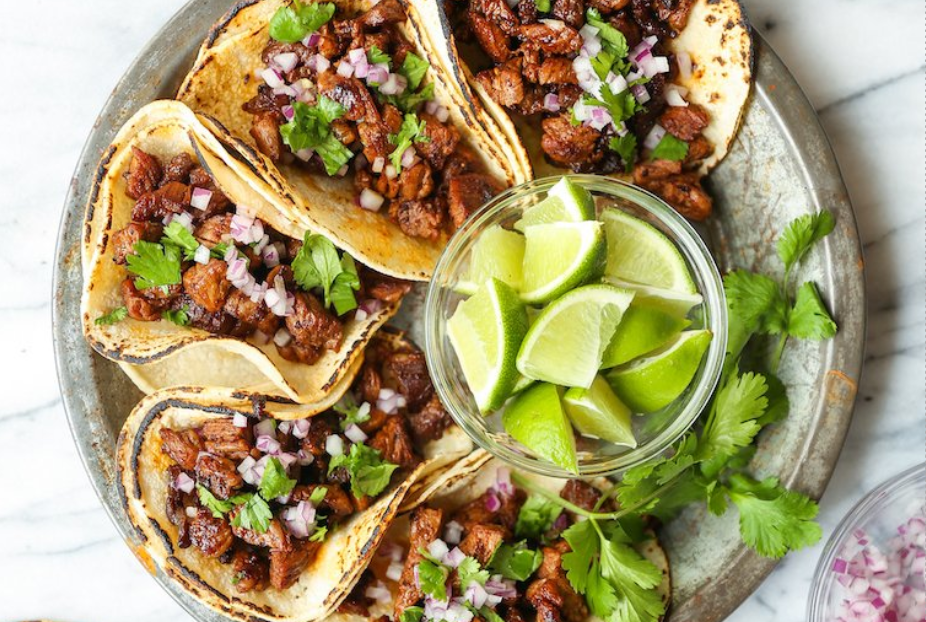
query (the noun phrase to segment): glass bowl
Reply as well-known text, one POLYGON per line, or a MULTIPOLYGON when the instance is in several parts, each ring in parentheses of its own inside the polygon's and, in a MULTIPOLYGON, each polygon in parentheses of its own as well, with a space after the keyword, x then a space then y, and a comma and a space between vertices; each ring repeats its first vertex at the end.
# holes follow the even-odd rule
MULTIPOLYGON (((632 449, 577 435, 579 476, 586 477, 614 474, 650 460, 667 449, 687 431, 707 404, 719 378, 726 345, 726 304, 720 275, 708 250, 692 226, 659 198, 633 185, 611 178, 592 175, 569 175, 572 181, 592 192, 599 212, 605 207, 615 206, 652 224, 673 240, 686 260, 703 302, 689 316, 693 328, 707 328, 713 333, 710 345, 692 382, 680 398, 664 409, 644 417, 634 417, 633 426, 639 445, 632 449)), ((447 322, 463 296, 454 289, 467 272, 471 251, 480 233, 495 224, 510 228, 526 208, 542 200, 560 177, 548 177, 518 185, 495 197, 471 217, 452 237, 439 260, 429 285, 425 311, 425 348, 428 367, 439 397, 454 419, 478 445, 515 467, 548 476, 567 477, 575 475, 537 456, 505 433, 501 423, 501 411, 484 416, 479 412, 447 335, 447 322)))
POLYGON ((849 593, 839 581, 839 577, 848 575, 837 574, 837 563, 842 564, 859 545, 859 538, 864 538, 867 545, 885 551, 889 549, 889 541, 899 534, 897 529, 919 512, 919 517, 926 517, 926 464, 919 464, 893 477, 868 493, 843 519, 827 542, 814 574, 808 606, 807 621, 812 622, 835 622, 840 619, 838 610, 842 600, 849 593))

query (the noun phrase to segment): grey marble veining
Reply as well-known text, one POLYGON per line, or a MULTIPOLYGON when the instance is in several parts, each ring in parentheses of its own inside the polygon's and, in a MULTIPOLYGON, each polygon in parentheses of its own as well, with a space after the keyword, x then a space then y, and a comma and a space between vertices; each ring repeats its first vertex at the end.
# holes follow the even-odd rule
MULTIPOLYGON (((77 154, 105 98, 136 52, 181 4, 181 0, 80 3, 48 0, 10 3, 0 26, 0 50, 7 86, 0 103, 0 224, 6 233, 0 248, 0 384, 5 398, 0 406, 0 452, 8 466, 0 471, 0 620, 47 619, 81 622, 117 622, 130 615, 136 622, 187 620, 186 614, 153 582, 117 536, 92 491, 73 448, 58 395, 51 350, 49 294, 55 235, 62 201, 77 154)), ((855 418, 839 466, 822 502, 821 519, 827 536, 849 508, 872 486, 924 458, 926 395, 924 208, 924 16, 923 0, 746 0, 749 15, 807 90, 833 143, 854 202, 865 247, 870 311, 867 356, 855 418)), ((783 622, 803 619, 808 588, 821 545, 789 557, 730 619, 734 622, 783 622)))

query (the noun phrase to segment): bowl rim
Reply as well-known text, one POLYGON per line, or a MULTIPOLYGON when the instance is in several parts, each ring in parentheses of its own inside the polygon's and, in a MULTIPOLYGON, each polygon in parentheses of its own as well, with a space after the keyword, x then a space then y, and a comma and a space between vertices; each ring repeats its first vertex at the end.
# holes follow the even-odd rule
POLYGON ((481 415, 466 408, 449 388, 447 368, 453 367, 441 358, 443 334, 440 326, 448 321, 442 316, 440 301, 445 292, 452 265, 466 246, 473 240, 472 231, 482 231, 488 222, 520 200, 549 190, 563 175, 549 176, 521 183, 497 195, 477 210, 451 238, 441 254, 428 286, 424 319, 424 349, 428 367, 439 397, 456 423, 482 448, 513 467, 550 477, 594 477, 615 475, 652 460, 667 450, 689 430, 707 406, 720 380, 727 341, 727 309, 722 280, 717 264, 706 245, 691 224, 659 197, 627 181, 602 175, 568 174, 571 180, 590 190, 628 201, 657 221, 662 232, 666 232, 685 258, 699 287, 706 319, 704 327, 712 332, 712 339, 692 386, 671 422, 649 441, 621 454, 604 459, 579 460, 579 473, 568 471, 543 459, 519 453, 489 437, 475 422, 481 415))

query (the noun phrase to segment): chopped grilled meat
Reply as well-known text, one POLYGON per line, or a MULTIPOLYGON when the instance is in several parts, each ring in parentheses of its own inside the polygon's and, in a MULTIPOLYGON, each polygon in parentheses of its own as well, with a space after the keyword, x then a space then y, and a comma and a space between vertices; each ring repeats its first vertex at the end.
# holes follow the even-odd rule
POLYGON ((366 421, 358 424, 365 434, 370 435, 374 434, 383 427, 391 416, 372 405, 370 412, 369 417, 366 421))
POLYGON ((180 466, 175 464, 168 467, 168 476, 171 483, 167 488, 167 497, 165 507, 166 516, 171 523, 178 527, 178 547, 185 548, 190 545, 188 529, 189 518, 186 514, 187 501, 190 501, 189 505, 193 505, 192 501, 187 494, 171 485, 176 480, 180 474, 184 472, 180 466))
POLYGON ((489 18, 471 11, 468 15, 470 29, 485 52, 494 62, 504 62, 512 56, 511 43, 511 37, 503 31, 500 26, 489 18))
POLYGON ((571 550, 568 544, 563 539, 551 545, 542 548, 542 561, 537 573, 539 579, 553 581, 563 602, 562 613, 564 619, 568 622, 581 622, 588 618, 588 609, 584 599, 576 593, 568 579, 562 565, 562 556, 571 550))
POLYGON ((444 220, 444 214, 437 202, 433 199, 405 201, 394 201, 389 204, 389 215, 406 235, 434 240, 439 239, 444 220))
POLYGON ((144 194, 137 201, 132 210, 132 220, 138 222, 154 220, 160 221, 168 215, 180 213, 189 205, 192 192, 190 186, 179 182, 170 181, 153 191, 144 194))
MULTIPOLYGON (((360 121, 357 126, 357 129, 360 141, 363 146, 363 153, 369 162, 372 162, 379 158, 387 159, 393 149, 388 140, 389 132, 387 127, 381 122, 374 119, 360 121)), ((365 187, 369 187, 373 182, 364 184, 365 187)))
POLYGON ((204 449, 203 443, 198 433, 194 429, 176 430, 161 428, 160 433, 162 443, 161 448, 162 452, 166 454, 185 471, 193 471, 196 465, 197 457, 204 449))
POLYGON ((353 125, 340 119, 332 121, 330 128, 333 135, 341 142, 346 145, 350 145, 359 139, 357 131, 353 125))
POLYGON ((398 195, 401 200, 421 200, 426 198, 432 194, 435 186, 431 167, 425 162, 419 162, 410 168, 404 168, 398 178, 398 195))
POLYGON ((258 94, 242 106, 243 110, 250 114, 258 115, 267 113, 279 123, 284 119, 282 108, 290 103, 289 96, 282 94, 275 94, 270 86, 264 84, 258 87, 258 94))
POLYGON ((528 586, 525 596, 527 600, 537 613, 536 622, 562 622, 563 618, 562 611, 564 601, 556 582, 551 579, 538 579, 528 586))
POLYGON ((342 489, 339 486, 333 485, 326 486, 322 485, 298 485, 293 490, 290 496, 290 503, 297 503, 300 501, 309 501, 313 492, 318 488, 325 488, 326 492, 323 500, 316 506, 328 512, 337 519, 345 518, 353 513, 353 505, 350 496, 342 489))
POLYGON ((604 15, 606 15, 624 8, 630 3, 630 0, 587 0, 588 5, 592 8, 594 8, 604 15))
POLYGON ((325 453, 326 440, 331 434, 335 432, 335 424, 334 426, 327 416, 316 416, 308 419, 309 425, 309 429, 307 435, 302 441, 302 449, 316 457, 323 456, 325 453))
POLYGON ((505 538, 509 533, 505 528, 499 525, 489 525, 477 524, 467 529, 466 535, 458 546, 464 554, 475 558, 483 567, 488 565, 497 548, 502 544, 505 538))
POLYGON ((433 393, 433 385, 429 376, 426 361, 423 353, 419 350, 408 352, 401 352, 393 353, 384 360, 382 366, 383 379, 387 385, 392 387, 405 398, 410 410, 415 410, 424 405, 433 393))
POLYGON ((125 264, 127 255, 134 254, 134 244, 139 241, 156 242, 160 240, 163 232, 163 227, 160 223, 148 222, 131 222, 122 229, 113 234, 112 240, 113 248, 113 261, 118 264, 125 264))
POLYGON ((394 605, 395 619, 398 620, 405 609, 416 604, 423 598, 423 594, 416 583, 415 568, 423 558, 421 551, 441 535, 441 531, 443 514, 441 510, 424 506, 420 506, 412 512, 410 517, 409 548, 402 574, 399 583, 394 605))
POLYGON ((578 52, 582 46, 583 40, 576 29, 566 25, 552 25, 548 23, 539 22, 534 24, 523 25, 518 28, 518 32, 525 45, 537 47, 546 54, 553 55, 565 55, 578 52))
POLYGON ((651 162, 641 162, 633 169, 634 183, 641 186, 646 187, 658 181, 666 179, 677 175, 682 172, 682 165, 680 161, 660 160, 655 160, 651 162))
POLYGON ((298 61, 302 63, 306 63, 314 55, 314 51, 310 51, 302 42, 288 43, 276 41, 271 39, 267 46, 262 50, 261 59, 265 65, 271 65, 277 55, 285 53, 292 53, 296 54, 298 61))
POLYGON ((427 139, 413 143, 419 155, 423 158, 435 169, 442 170, 448 157, 454 152, 460 140, 460 133, 453 125, 443 125, 434 115, 423 113, 419 115, 424 125, 422 135, 427 139))
POLYGON ((183 273, 183 285, 186 292, 196 303, 210 313, 217 313, 223 309, 232 283, 225 278, 228 265, 224 260, 213 258, 207 264, 196 264, 192 266, 183 273))
POLYGON ((261 532, 243 527, 234 525, 234 519, 240 511, 240 506, 232 509, 228 516, 234 536, 253 546, 270 548, 271 551, 284 550, 289 550, 292 544, 288 534, 284 529, 278 518, 270 518, 268 528, 265 532, 261 532))
POLYGON ((186 152, 180 152, 170 160, 164 169, 164 181, 174 181, 184 183, 189 182, 189 175, 191 170, 198 165, 192 155, 186 152))
POLYGON ((391 24, 399 24, 405 21, 407 16, 401 3, 397 0, 382 0, 357 18, 356 22, 363 28, 371 29, 378 28, 384 25, 391 24))
POLYGON ((447 160, 444 171, 445 179, 453 176, 476 171, 479 167, 479 158, 473 150, 463 145, 459 145, 454 152, 447 160))
POLYGON ((209 557, 220 557, 231 548, 234 541, 232 530, 228 522, 223 518, 214 517, 210 509, 203 507, 198 507, 194 516, 190 518, 188 531, 191 544, 196 547, 205 555, 209 557))
POLYGON ((163 173, 160 163, 157 158, 136 147, 132 147, 133 157, 130 163, 126 183, 126 194, 131 198, 136 200, 158 188, 163 177, 163 173))
POLYGON ((375 404, 378 398, 382 385, 382 379, 378 371, 375 366, 369 363, 364 363, 361 373, 361 377, 359 385, 360 399, 371 404, 375 404))
POLYGON ((451 220, 455 228, 461 227, 468 217, 499 192, 500 188, 491 177, 477 173, 452 176, 447 185, 448 210, 451 220))
POLYGON ((574 28, 579 29, 585 24, 585 9, 583 0, 554 0, 552 10, 554 16, 574 28))
POLYGON ((525 24, 535 23, 538 18, 538 12, 535 0, 519 0, 516 7, 517 15, 520 23, 525 24))
POLYGON ((494 512, 487 509, 487 498, 492 492, 488 491, 456 511, 452 518, 459 523, 467 530, 478 524, 494 524, 503 526, 510 531, 514 530, 520 508, 524 501, 526 496, 524 492, 518 489, 514 495, 496 495, 501 504, 499 510, 494 512))
POLYGON ((369 443, 370 447, 379 451, 383 459, 404 468, 413 467, 418 460, 414 452, 414 447, 404 417, 398 416, 387 417, 384 425, 373 437, 369 443))
POLYGON ((524 77, 521 70, 522 61, 519 57, 508 61, 492 69, 485 70, 478 73, 476 78, 479 83, 487 92, 490 97, 501 106, 510 107, 520 104, 524 98, 525 94, 524 77))
POLYGON ((363 283, 366 294, 373 298, 384 302, 388 304, 393 304, 398 302, 410 291, 412 286, 410 282, 404 281, 369 270, 363 270, 361 274, 361 280, 363 283))
POLYGON ((683 163, 685 165, 696 164, 702 160, 712 155, 714 151, 714 147, 708 139, 702 135, 689 142, 688 152, 683 163))
POLYGON ((156 321, 161 319, 161 315, 164 305, 143 296, 136 287, 132 277, 128 277, 122 281, 121 290, 123 302, 127 309, 128 316, 134 319, 142 321, 156 321))
POLYGON ((472 0, 470 5, 473 12, 483 15, 494 23, 499 25, 503 31, 510 35, 516 34, 519 23, 517 16, 509 5, 506 0, 472 0))
POLYGON ((244 460, 250 453, 252 446, 252 432, 250 427, 241 428, 234 425, 233 420, 226 418, 220 418, 207 420, 200 429, 200 433, 204 441, 205 451, 218 456, 237 461, 244 460))
POLYGON ((197 328, 215 334, 240 336, 244 337, 246 334, 234 318, 221 310, 215 313, 211 313, 194 301, 188 294, 184 293, 171 303, 171 309, 182 309, 186 314, 190 327, 197 328))
POLYGON ((234 214, 228 213, 215 215, 205 219, 194 229, 194 237, 201 243, 211 248, 212 247, 222 242, 230 236, 231 222, 234 214))
POLYGON ((272 587, 281 590, 287 589, 293 585, 308 565, 315 557, 322 543, 304 540, 294 540, 288 550, 272 550, 270 554, 270 583, 272 587))
POLYGON ((197 481, 206 487, 218 498, 226 500, 233 496, 243 485, 243 479, 237 471, 235 463, 229 459, 203 452, 196 458, 195 471, 197 481))
POLYGON ((549 57, 543 61, 539 68, 538 83, 543 85, 550 84, 578 84, 578 79, 572 65, 572 61, 565 57, 549 57))
MULTIPOLYGON (((634 19, 630 8, 625 8, 609 18, 609 23, 623 34, 631 50, 635 47, 643 40, 643 32, 639 24, 634 19)), ((630 4, 630 0, 617 0, 616 4, 622 4, 622 8, 630 4)), ((600 3, 612 2, 614 0, 596 0, 600 3)))
POLYGON ((347 49, 348 41, 346 38, 339 36, 334 23, 328 22, 319 28, 318 33, 320 37, 317 47, 319 53, 329 60, 341 55, 347 49))
POLYGON ((452 423, 452 419, 443 406, 436 394, 433 394, 428 401, 419 411, 410 413, 407 417, 414 439, 420 443, 424 443, 440 438, 444 432, 452 423))
POLYGON ((697 173, 693 172, 670 177, 647 184, 641 184, 645 188, 657 194, 676 209, 681 215, 692 220, 699 221, 705 220, 712 213, 712 199, 702 187, 700 178, 697 173))
POLYGON ((504 616, 504 622, 528 622, 527 617, 523 613, 515 604, 511 604, 507 609, 504 616))
POLYGON ((568 501, 577 506, 589 511, 593 511, 597 502, 601 497, 601 492, 597 489, 586 482, 576 479, 570 479, 563 488, 560 493, 560 497, 568 501))
POLYGON ((554 92, 558 95, 560 107, 562 109, 569 109, 581 98, 584 92, 578 85, 568 84, 562 84, 554 86, 554 92))
POLYGON ((699 105, 691 103, 687 106, 668 106, 658 121, 672 135, 684 141, 691 141, 700 135, 710 122, 709 114, 699 105))
POLYGON ((337 318, 327 311, 317 299, 310 293, 297 291, 294 295, 295 299, 293 313, 285 318, 286 326, 297 345, 339 351, 343 335, 343 327, 337 318))
POLYGON ((346 78, 336 73, 332 70, 328 70, 319 74, 317 83, 319 92, 342 105, 346 111, 342 119, 349 121, 357 121, 365 117, 367 121, 379 119, 379 113, 372 95, 358 78, 346 78))
POLYGON ((603 158, 604 154, 598 143, 601 134, 593 128, 585 125, 573 126, 567 113, 547 118, 542 121, 543 134, 541 144, 544 153, 555 163, 564 167, 570 167, 598 162, 603 158))
POLYGON ((267 588, 269 577, 269 563, 252 548, 247 546, 240 546, 235 548, 232 560, 232 567, 236 581, 235 588, 240 593, 245 593, 251 591, 261 591, 267 588))
POLYGON ((280 320, 267 306, 264 301, 254 302, 250 296, 235 288, 229 293, 224 306, 224 311, 242 323, 253 327, 266 335, 274 335, 279 327, 280 320))
POLYGON ((284 150, 284 146, 281 135, 279 130, 280 122, 276 113, 261 112, 256 114, 253 118, 251 127, 249 133, 254 140, 258 150, 272 161, 277 163, 282 158, 284 150))
POLYGON ((230 200, 218 187, 213 178, 203 166, 196 166, 189 171, 189 182, 190 186, 197 187, 212 192, 208 205, 204 210, 193 210, 194 214, 194 221, 198 222, 216 215, 221 214, 227 210, 231 204, 230 200))

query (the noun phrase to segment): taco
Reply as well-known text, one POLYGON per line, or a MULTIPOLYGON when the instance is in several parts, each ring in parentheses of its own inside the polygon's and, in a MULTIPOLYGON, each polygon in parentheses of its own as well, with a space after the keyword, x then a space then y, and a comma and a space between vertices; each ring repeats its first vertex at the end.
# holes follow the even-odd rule
POLYGON ((446 67, 445 49, 434 46, 421 13, 433 13, 432 0, 348 0, 324 1, 250 0, 239 3, 213 28, 176 97, 204 116, 204 122, 217 130, 224 128, 238 139, 236 147, 274 190, 273 200, 283 203, 312 230, 336 240, 359 261, 399 278, 427 280, 448 237, 478 207, 503 188, 526 179, 528 174, 494 122, 474 98, 467 98, 446 67))
POLYGON ((313 621, 332 613, 349 593, 416 481, 454 481, 452 463, 472 451, 471 441, 444 413, 415 360, 420 352, 400 334, 392 333, 376 339, 352 391, 332 410, 306 418, 294 418, 307 409, 288 400, 208 388, 167 390, 144 398, 125 423, 118 443, 119 493, 146 556, 198 600, 234 619, 313 621))
POLYGON ((737 0, 448 0, 433 30, 443 32, 449 57, 460 63, 457 71, 479 96, 511 144, 522 145, 537 177, 569 171, 613 175, 628 179, 662 197, 688 218, 701 221, 711 213, 712 203, 699 180, 725 156, 739 126, 751 85, 753 52, 750 30, 737 0))
MULTIPOLYGON (((593 602, 575 590, 562 561, 571 550, 569 541, 576 541, 568 531, 580 521, 572 512, 512 482, 510 471, 495 459, 471 469, 456 469, 443 487, 391 525, 370 564, 329 622, 348 622, 362 618, 414 622, 526 621, 579 622, 605 618, 600 608, 608 604, 603 600, 593 602)), ((629 535, 633 530, 611 525, 618 563, 633 570, 634 577, 649 586, 649 612, 664 612, 672 595, 669 562, 652 529, 641 524, 635 539, 629 535)), ((531 486, 582 510, 604 512, 612 508, 610 500, 596 508, 607 482, 551 479, 521 473, 531 486)))
POLYGON ((280 395, 322 410, 334 403, 347 388, 359 367, 363 348, 377 328, 393 315, 411 284, 382 275, 359 264, 323 236, 305 232, 300 223, 268 202, 227 165, 233 158, 184 105, 174 102, 157 102, 144 108, 122 129, 103 158, 85 221, 82 318, 85 335, 96 352, 120 363, 146 393, 166 386, 189 385, 247 388, 280 395))

